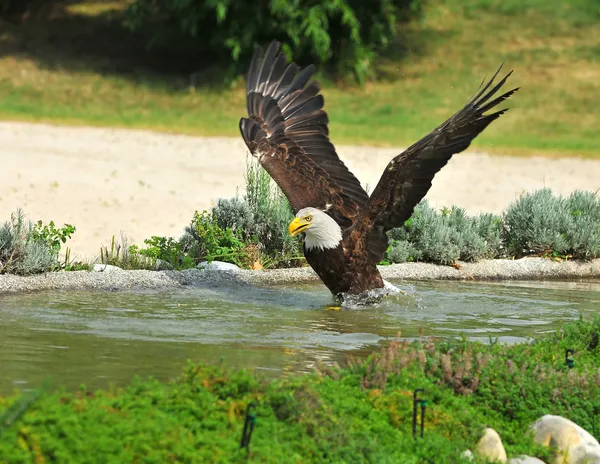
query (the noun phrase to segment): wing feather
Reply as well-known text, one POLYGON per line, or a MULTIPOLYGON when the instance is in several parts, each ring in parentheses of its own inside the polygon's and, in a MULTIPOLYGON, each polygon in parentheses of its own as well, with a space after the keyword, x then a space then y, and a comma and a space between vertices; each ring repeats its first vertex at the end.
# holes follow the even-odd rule
POLYGON ((286 66, 285 58, 279 51, 279 42, 273 41, 262 58, 260 48, 253 55, 247 80, 247 105, 248 117, 240 119, 240 130, 243 138, 250 151, 281 188, 295 212, 305 207, 310 206, 326 210, 343 227, 350 227, 368 200, 368 196, 356 178, 339 158, 328 136, 328 116, 323 109, 324 101, 318 82, 308 82, 315 70, 314 64, 302 69, 292 62, 286 66))
POLYGON ((448 162, 453 155, 466 149, 475 138, 491 123, 508 110, 502 109, 489 114, 484 114, 514 94, 519 88, 512 89, 493 99, 494 94, 505 84, 512 71, 492 87, 494 81, 503 66, 492 77, 484 86, 485 78, 476 93, 466 105, 437 128, 390 161, 382 175, 368 202, 353 226, 362 232, 371 261, 377 262, 381 260, 388 246, 386 231, 401 226, 412 215, 414 208, 430 189, 434 177, 448 162))

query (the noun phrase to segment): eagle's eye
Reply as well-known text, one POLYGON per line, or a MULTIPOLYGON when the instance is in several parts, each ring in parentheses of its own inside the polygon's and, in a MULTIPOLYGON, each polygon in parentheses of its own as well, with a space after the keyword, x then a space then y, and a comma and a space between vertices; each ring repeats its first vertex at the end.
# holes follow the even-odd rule
POLYGON ((305 221, 310 222, 312 221, 312 216, 310 215, 308 215, 304 217, 305 221))

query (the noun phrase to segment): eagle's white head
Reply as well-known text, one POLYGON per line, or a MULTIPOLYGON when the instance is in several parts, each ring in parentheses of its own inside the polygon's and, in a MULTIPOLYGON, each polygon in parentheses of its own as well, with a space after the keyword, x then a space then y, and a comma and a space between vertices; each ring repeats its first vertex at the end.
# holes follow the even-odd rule
POLYGON ((309 207, 299 210, 296 216, 289 226, 289 232, 292 237, 300 233, 305 233, 305 238, 304 245, 307 250, 316 249, 321 250, 335 248, 339 245, 342 240, 342 230, 335 220, 331 216, 316 208, 309 207))

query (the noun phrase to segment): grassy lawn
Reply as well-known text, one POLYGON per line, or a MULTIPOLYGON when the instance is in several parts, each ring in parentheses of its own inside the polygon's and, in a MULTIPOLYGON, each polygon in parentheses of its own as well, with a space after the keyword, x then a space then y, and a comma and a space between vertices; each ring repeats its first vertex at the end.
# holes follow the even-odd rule
MULTIPOLYGON (((422 19, 404 28, 398 42, 380 59, 381 79, 359 88, 326 82, 324 92, 331 121, 331 133, 334 143, 402 146, 414 142, 456 111, 473 94, 483 77, 494 72, 503 61, 507 70, 516 70, 508 84, 522 88, 508 103, 514 109, 480 136, 472 148, 512 154, 542 153, 593 156, 600 154, 599 110, 600 92, 600 13, 590 0, 563 1, 559 0, 430 0, 422 19)), ((133 37, 119 24, 124 2, 83 2, 60 8, 56 13, 29 19, 19 25, 0 21, 0 118, 5 119, 85 125, 131 127, 200 135, 238 136, 238 119, 245 112, 242 80, 229 89, 201 83, 215 72, 204 69, 195 74, 157 72, 166 68, 146 51, 142 37, 133 37)))

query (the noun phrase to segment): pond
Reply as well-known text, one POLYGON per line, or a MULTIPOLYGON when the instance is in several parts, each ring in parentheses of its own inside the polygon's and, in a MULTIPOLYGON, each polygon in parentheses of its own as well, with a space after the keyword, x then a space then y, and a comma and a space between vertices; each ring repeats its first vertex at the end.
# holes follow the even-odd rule
POLYGON ((0 394, 10 394, 16 389, 34 388, 50 375, 54 385, 72 389, 84 384, 93 389, 124 385, 136 375, 167 380, 179 375, 188 360, 258 368, 270 375, 309 371, 317 362, 343 362, 346 356, 365 357, 398 335, 410 339, 422 336, 456 337, 462 334, 485 342, 495 338, 504 343, 526 342, 536 335, 560 329, 564 322, 600 312, 600 281, 542 283, 538 282, 493 283, 436 281, 411 283, 395 282, 408 295, 394 296, 374 307, 339 311, 325 310, 331 299, 324 286, 317 284, 288 287, 256 287, 238 286, 214 288, 186 287, 163 291, 54 291, 0 296, 0 394))

